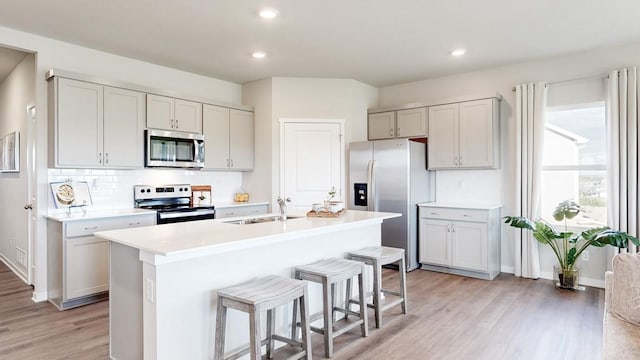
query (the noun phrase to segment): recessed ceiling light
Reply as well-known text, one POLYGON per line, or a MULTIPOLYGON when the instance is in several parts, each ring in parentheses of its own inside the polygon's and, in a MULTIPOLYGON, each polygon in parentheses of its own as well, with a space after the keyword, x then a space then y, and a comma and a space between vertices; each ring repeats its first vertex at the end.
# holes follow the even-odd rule
POLYGON ((266 55, 266 53, 261 51, 257 51, 252 53, 252 57, 257 59, 261 59, 265 57, 266 55))
POLYGON ((260 17, 264 18, 265 19, 273 19, 278 16, 278 12, 276 9, 270 8, 262 8, 259 13, 260 17))
POLYGON ((455 57, 458 57, 463 55, 467 52, 465 51, 467 50, 459 48, 461 49, 456 49, 452 51, 451 52, 450 54, 455 57))

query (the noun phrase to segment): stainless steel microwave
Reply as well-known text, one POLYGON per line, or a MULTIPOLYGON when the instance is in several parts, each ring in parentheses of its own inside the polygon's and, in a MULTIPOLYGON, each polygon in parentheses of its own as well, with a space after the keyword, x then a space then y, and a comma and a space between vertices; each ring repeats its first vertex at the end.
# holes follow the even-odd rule
POLYGON ((204 136, 201 134, 171 131, 148 129, 145 133, 145 144, 146 148, 145 161, 145 166, 150 167, 204 168, 204 136))

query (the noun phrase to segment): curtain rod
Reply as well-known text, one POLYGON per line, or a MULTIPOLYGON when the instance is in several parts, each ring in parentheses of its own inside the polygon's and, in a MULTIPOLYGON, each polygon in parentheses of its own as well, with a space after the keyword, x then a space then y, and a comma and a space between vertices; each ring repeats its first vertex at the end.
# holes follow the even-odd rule
MULTIPOLYGON (((562 80, 550 82, 545 83, 545 86, 554 85, 558 84, 575 82, 594 79, 603 78, 607 78, 610 76, 607 74, 603 74, 599 75, 591 76, 586 77, 571 79, 562 80)), ((515 85, 513 88, 512 86, 512 91, 516 90, 515 85)))

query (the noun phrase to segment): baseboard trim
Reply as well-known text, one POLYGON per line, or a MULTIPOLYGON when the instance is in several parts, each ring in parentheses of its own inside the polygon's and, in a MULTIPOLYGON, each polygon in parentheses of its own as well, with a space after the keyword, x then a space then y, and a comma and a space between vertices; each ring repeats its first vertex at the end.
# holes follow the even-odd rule
MULTIPOLYGON (((604 280, 598 279, 588 278, 584 277, 580 277, 580 285, 604 289, 604 280)), ((540 278, 549 280, 553 280, 553 273, 551 272, 541 272, 540 274, 540 278)))
POLYGON ((28 280, 26 276, 26 274, 23 274, 14 263, 10 261, 7 257, 2 254, 0 254, 0 260, 26 284, 29 285, 28 280))
POLYGON ((501 272, 504 273, 514 274, 515 272, 515 268, 510 266, 506 266, 502 265, 501 268, 501 272))
POLYGON ((32 301, 37 303, 38 302, 42 302, 47 301, 48 297, 48 295, 46 291, 44 292, 35 292, 35 290, 32 294, 32 301))

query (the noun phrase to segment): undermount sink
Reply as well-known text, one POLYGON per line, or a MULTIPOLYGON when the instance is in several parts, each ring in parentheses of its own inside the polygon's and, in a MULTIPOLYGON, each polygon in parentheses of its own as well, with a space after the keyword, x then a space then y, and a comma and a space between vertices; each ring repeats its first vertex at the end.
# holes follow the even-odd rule
MULTIPOLYGON (((228 222, 234 224, 238 224, 243 225, 252 224, 263 223, 268 222, 281 221, 281 217, 279 215, 275 216, 273 215, 269 215, 271 216, 257 217, 256 217, 238 220, 228 222)), ((298 218, 298 216, 287 216, 287 219, 291 219, 298 218)))

